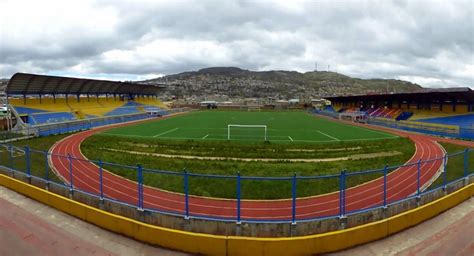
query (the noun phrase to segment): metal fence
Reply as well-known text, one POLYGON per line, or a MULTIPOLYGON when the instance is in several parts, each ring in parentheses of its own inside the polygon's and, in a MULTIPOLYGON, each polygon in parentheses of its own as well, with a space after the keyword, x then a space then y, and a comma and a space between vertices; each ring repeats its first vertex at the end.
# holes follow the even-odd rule
POLYGON ((338 216, 342 217, 347 215, 386 207, 401 201, 438 189, 445 189, 449 184, 474 175, 474 156, 471 149, 433 159, 415 161, 399 166, 385 166, 379 169, 359 171, 343 170, 338 174, 314 176, 301 176, 296 173, 291 176, 273 177, 245 176, 238 173, 231 175, 216 175, 195 173, 189 170, 177 171, 158 170, 146 168, 140 165, 130 166, 106 162, 74 158, 69 155, 52 155, 45 151, 34 150, 28 147, 17 147, 10 144, 0 144, 0 165, 7 167, 13 172, 23 172, 29 177, 34 176, 51 183, 60 184, 69 188, 71 193, 79 191, 93 195, 103 200, 108 200, 134 206, 138 209, 183 217, 231 222, 267 222, 292 223, 315 220, 338 216), (288 195, 286 200, 278 200, 282 209, 278 218, 271 214, 254 217, 246 217, 244 213, 249 212, 253 201, 243 200, 255 196, 255 191, 264 195, 267 190, 282 190, 284 195, 288 195), (215 213, 203 213, 200 208, 195 206, 201 199, 193 194, 203 194, 208 190, 218 194, 224 186, 231 187, 231 195, 225 202, 233 207, 217 209, 215 213), (305 205, 307 198, 298 198, 305 194, 316 194, 332 192, 320 190, 323 183, 329 186, 335 196, 331 210, 320 209, 318 200, 305 205), (358 184, 377 178, 378 182, 367 195, 376 197, 372 205, 359 205, 354 194, 358 184), (400 185, 392 180, 390 175, 395 169, 413 176, 409 195, 404 195, 395 190, 395 186, 400 185), (426 176, 422 167, 437 161, 442 161, 440 177, 432 183, 432 176, 426 176), (50 166, 53 157, 63 169, 58 175, 54 175, 50 166), (110 170, 132 181, 123 182, 115 175, 106 176, 104 170, 110 170), (150 188, 149 184, 154 184, 158 189, 150 188), (173 190, 170 194, 164 190, 173 190), (209 184, 203 188, 202 184, 209 184))

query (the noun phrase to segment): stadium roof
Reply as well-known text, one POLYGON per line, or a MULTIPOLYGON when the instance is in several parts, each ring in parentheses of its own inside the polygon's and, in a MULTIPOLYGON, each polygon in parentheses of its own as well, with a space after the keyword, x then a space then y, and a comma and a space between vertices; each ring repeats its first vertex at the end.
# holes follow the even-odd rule
POLYGON ((5 90, 7 94, 11 95, 14 94, 69 94, 128 94, 151 95, 155 95, 162 87, 158 86, 133 83, 91 79, 41 75, 22 73, 15 73, 9 81, 5 90))
POLYGON ((382 94, 364 95, 341 96, 337 96, 323 97, 323 98, 331 101, 340 102, 368 101, 403 101, 434 102, 456 101, 467 102, 474 102, 474 91, 466 86, 461 88, 454 88, 432 89, 427 89, 419 92, 405 93, 382 94))

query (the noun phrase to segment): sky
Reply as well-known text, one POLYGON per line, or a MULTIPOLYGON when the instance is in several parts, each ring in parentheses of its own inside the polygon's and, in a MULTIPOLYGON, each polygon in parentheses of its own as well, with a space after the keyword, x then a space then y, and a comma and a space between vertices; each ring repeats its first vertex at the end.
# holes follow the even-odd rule
POLYGON ((0 77, 8 78, 17 72, 73 76, 117 80, 139 80, 215 66, 233 66, 256 71, 273 70, 288 70, 306 72, 316 70, 333 71, 360 78, 387 78, 407 80, 428 87, 474 87, 474 1, 298 1, 218 1, 179 1, 109 0, 99 1, 83 0, 73 1, 67 0, 49 1, 0 0, 0 77))

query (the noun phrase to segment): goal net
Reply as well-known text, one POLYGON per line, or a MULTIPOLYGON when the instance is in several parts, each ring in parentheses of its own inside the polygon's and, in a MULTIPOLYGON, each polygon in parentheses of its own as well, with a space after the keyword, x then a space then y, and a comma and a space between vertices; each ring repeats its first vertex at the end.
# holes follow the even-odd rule
POLYGON ((228 127, 228 140, 234 139, 237 140, 262 140, 267 141, 267 126, 265 125, 245 125, 233 124, 229 124, 228 127))

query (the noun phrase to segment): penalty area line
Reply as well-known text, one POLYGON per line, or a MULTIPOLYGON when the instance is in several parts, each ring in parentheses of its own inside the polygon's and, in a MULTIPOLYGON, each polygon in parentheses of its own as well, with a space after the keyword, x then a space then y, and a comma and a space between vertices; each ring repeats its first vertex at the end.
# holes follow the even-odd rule
POLYGON ((315 131, 323 135, 336 141, 341 141, 341 140, 332 136, 322 132, 318 130, 315 131))
POLYGON ((159 137, 166 134, 173 132, 179 129, 180 128, 174 128, 176 129, 172 129, 159 134, 152 136, 155 137, 159 137))
POLYGON ((208 134, 204 136, 201 138, 203 140, 207 138, 210 134, 208 134))
POLYGON ((288 137, 293 143, 294 140, 290 137, 292 136, 288 136, 288 137))

